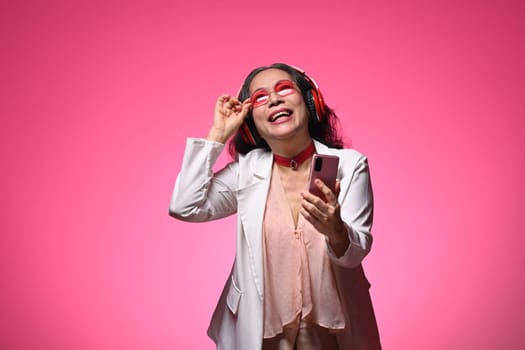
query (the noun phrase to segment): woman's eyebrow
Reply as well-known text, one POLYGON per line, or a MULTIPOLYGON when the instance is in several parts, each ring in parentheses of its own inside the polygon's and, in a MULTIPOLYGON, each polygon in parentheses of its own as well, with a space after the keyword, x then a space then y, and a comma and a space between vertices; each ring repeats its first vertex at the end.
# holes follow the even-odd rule
MULTIPOLYGON (((281 82, 285 81, 289 81, 293 82, 293 80, 289 79, 283 79, 276 81, 274 85, 273 85, 275 89, 275 86, 281 82)), ((268 90, 268 89, 264 87, 261 87, 256 89, 250 94, 252 94, 260 90, 268 90)))

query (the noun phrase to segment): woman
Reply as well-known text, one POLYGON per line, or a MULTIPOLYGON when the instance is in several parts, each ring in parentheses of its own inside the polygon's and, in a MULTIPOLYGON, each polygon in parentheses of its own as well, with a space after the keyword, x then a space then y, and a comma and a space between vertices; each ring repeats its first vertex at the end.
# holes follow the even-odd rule
POLYGON ((181 170, 176 182, 170 205, 170 215, 182 220, 199 222, 217 219, 237 213, 237 249, 233 267, 212 318, 208 333, 220 349, 232 350, 271 349, 380 349, 379 335, 368 290, 370 286, 360 263, 370 250, 373 204, 367 158, 353 150, 343 150, 335 126, 336 116, 325 103, 315 81, 297 68, 282 63, 256 69, 247 76, 238 98, 227 95, 220 96, 217 101, 212 125, 206 139, 188 139, 181 170), (324 199, 306 191, 313 153, 339 156, 338 182, 333 190, 318 179, 315 184, 323 194, 324 199), (230 152, 236 159, 214 175, 212 166, 231 136, 230 152))

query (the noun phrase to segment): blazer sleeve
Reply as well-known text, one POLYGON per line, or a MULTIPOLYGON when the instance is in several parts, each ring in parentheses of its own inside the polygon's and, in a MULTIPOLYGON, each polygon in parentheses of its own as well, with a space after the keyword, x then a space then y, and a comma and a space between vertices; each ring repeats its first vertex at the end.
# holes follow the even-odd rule
POLYGON ((347 229, 350 241, 349 246, 346 251, 342 256, 338 258, 327 243, 329 253, 334 263, 343 267, 353 268, 358 266, 370 251, 373 239, 371 232, 373 220, 373 195, 367 158, 361 154, 354 166, 353 173, 346 176, 351 176, 350 182, 345 193, 340 193, 339 198, 341 205, 341 215, 347 229))
POLYGON ((174 217, 183 221, 202 222, 223 218, 236 212, 237 208, 236 192, 238 181, 238 162, 230 163, 217 173, 213 174, 213 166, 223 149, 225 145, 220 143, 203 139, 189 138, 187 140, 181 169, 176 180, 170 203, 169 214, 174 217))

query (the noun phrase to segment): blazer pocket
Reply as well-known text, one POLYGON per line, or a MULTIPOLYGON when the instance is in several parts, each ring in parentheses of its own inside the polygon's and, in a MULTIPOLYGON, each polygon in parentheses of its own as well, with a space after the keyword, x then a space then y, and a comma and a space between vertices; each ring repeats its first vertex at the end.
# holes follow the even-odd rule
POLYGON ((235 315, 237 314, 239 304, 242 293, 242 292, 238 287, 235 282, 233 276, 231 278, 231 282, 227 296, 226 301, 227 304, 232 313, 235 315))

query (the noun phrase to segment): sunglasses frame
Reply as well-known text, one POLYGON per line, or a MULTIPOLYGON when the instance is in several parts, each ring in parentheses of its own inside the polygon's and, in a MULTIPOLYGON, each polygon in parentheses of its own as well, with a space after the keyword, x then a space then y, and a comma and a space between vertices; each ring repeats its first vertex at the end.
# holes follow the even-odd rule
POLYGON ((267 104, 270 98, 271 93, 275 92, 278 95, 282 97, 298 92, 295 82, 286 78, 285 80, 281 80, 277 81, 275 85, 273 90, 269 91, 265 89, 261 88, 255 91, 250 97, 250 101, 252 105, 252 108, 256 108, 267 104), (264 100, 258 100, 262 98, 264 100))

